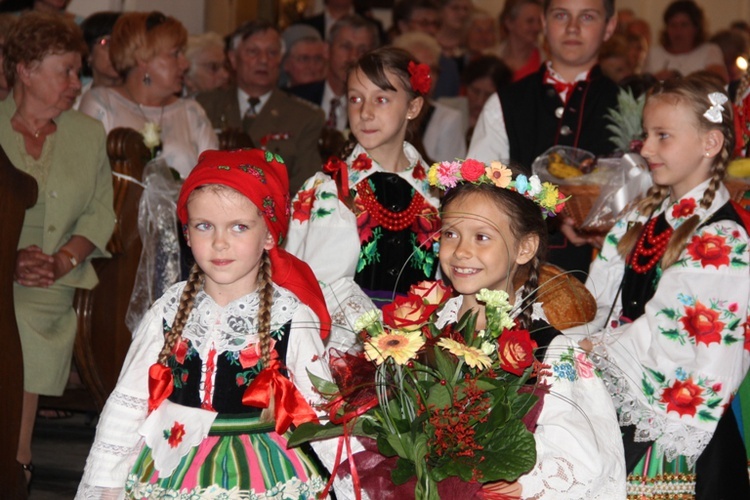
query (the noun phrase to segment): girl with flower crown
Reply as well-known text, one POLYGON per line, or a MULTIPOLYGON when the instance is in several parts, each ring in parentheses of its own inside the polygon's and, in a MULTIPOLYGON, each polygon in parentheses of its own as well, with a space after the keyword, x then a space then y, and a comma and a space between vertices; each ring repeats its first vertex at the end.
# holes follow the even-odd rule
POLYGON ((604 386, 585 353, 571 340, 549 325, 537 297, 539 271, 546 250, 547 236, 545 218, 560 211, 564 203, 555 185, 540 182, 536 175, 529 178, 496 161, 487 167, 479 161, 468 159, 461 163, 445 162, 433 165, 428 174, 431 183, 447 191, 442 200, 442 227, 439 256, 443 276, 460 295, 448 300, 438 315, 436 325, 442 329, 457 322, 468 312, 477 313, 477 331, 495 331, 484 311, 505 305, 514 319, 507 325, 494 346, 490 338, 479 349, 463 345, 460 338, 448 341, 447 350, 469 362, 470 356, 480 360, 496 351, 503 369, 519 374, 534 363, 540 364, 534 381, 538 392, 544 393, 540 409, 530 412, 538 417, 526 424, 535 430, 536 466, 512 483, 485 484, 484 491, 489 499, 494 494, 511 495, 503 498, 566 499, 623 499, 625 490, 625 469, 615 410, 604 386))
POLYGON ((395 293, 405 293, 413 283, 436 276, 437 262, 433 244, 439 226, 438 203, 427 182, 425 163, 415 148, 405 140, 411 124, 419 115, 430 87, 429 66, 415 63, 406 51, 386 46, 361 57, 349 72, 347 84, 349 126, 357 142, 345 159, 331 158, 320 172, 308 180, 294 198, 292 223, 285 248, 311 265, 321 283, 333 321, 351 332, 353 323, 364 307, 373 307, 359 289, 375 300, 390 300, 395 293))
POLYGON ((309 447, 287 448, 288 428, 318 419, 311 406, 321 398, 313 391, 311 379, 331 379, 327 364, 322 361, 323 343, 330 322, 323 297, 310 268, 278 246, 286 232, 290 215, 287 170, 277 155, 257 150, 205 151, 183 185, 176 208, 197 262, 187 281, 174 285, 153 305, 137 329, 118 383, 105 405, 76 498, 221 498, 310 500, 325 488, 325 472, 317 458, 330 465, 334 462, 336 443, 315 443, 317 455, 309 447))
MULTIPOLYGON (((750 303, 748 213, 734 203, 722 181, 734 144, 732 107, 722 88, 709 79, 693 76, 659 83, 649 92, 643 112, 644 143, 641 153, 648 162, 655 184, 636 207, 617 222, 606 238, 601 253, 593 264, 587 286, 597 299, 599 313, 587 330, 594 333, 592 359, 602 370, 621 419, 631 492, 642 498, 664 498, 664 493, 689 498, 750 498, 745 453, 729 403, 750 366, 750 327, 747 322, 750 303)), ((588 340, 581 343, 591 349, 592 343, 588 340)))

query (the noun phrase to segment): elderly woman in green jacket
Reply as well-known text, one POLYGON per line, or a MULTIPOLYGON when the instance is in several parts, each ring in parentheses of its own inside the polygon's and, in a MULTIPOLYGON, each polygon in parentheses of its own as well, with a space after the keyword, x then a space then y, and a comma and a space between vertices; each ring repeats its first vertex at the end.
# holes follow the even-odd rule
POLYGON ((85 46, 80 31, 73 23, 60 16, 38 13, 24 14, 6 37, 4 69, 13 91, 0 105, 0 144, 16 167, 33 176, 38 184, 38 201, 26 214, 19 242, 14 277, 14 303, 22 346, 24 367, 24 394, 21 429, 17 458, 29 481, 33 470, 31 463, 31 440, 39 395, 61 396, 68 378, 77 320, 72 304, 76 288, 94 288, 98 279, 89 258, 107 256, 105 247, 114 226, 111 171, 106 152, 106 136, 101 123, 71 109, 82 87, 78 77, 85 46))

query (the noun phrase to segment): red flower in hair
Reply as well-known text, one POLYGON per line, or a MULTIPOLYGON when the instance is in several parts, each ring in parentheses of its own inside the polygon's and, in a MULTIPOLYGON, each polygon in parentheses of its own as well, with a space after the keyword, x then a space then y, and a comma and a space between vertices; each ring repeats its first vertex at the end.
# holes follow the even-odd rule
POLYGON ((418 64, 411 60, 408 65, 408 70, 410 74, 410 81, 412 89, 419 94, 425 95, 429 92, 431 85, 431 77, 429 65, 422 63, 418 64))

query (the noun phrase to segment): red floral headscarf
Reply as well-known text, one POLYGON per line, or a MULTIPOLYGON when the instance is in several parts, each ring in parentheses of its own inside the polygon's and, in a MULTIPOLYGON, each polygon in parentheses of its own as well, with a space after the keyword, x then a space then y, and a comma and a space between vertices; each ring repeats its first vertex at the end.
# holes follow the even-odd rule
POLYGON ((322 292, 315 276, 307 264, 280 247, 286 236, 290 219, 290 201, 287 169, 279 156, 259 149, 243 149, 230 151, 206 151, 201 154, 197 164, 183 184, 177 203, 177 214, 183 226, 188 220, 187 202, 191 193, 200 186, 214 184, 230 187, 247 197, 262 212, 266 224, 276 244, 269 252, 272 269, 272 282, 291 291, 317 315, 320 321, 321 337, 326 338, 329 332, 331 322, 322 292))

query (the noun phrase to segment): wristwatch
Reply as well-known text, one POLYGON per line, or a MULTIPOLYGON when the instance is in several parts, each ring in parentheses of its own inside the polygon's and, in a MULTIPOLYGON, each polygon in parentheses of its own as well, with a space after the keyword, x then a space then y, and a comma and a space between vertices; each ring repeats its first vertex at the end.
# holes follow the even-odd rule
POLYGON ((64 248, 59 248, 59 252, 67 256, 73 268, 77 267, 78 263, 79 263, 78 260, 74 254, 68 250, 64 248))

